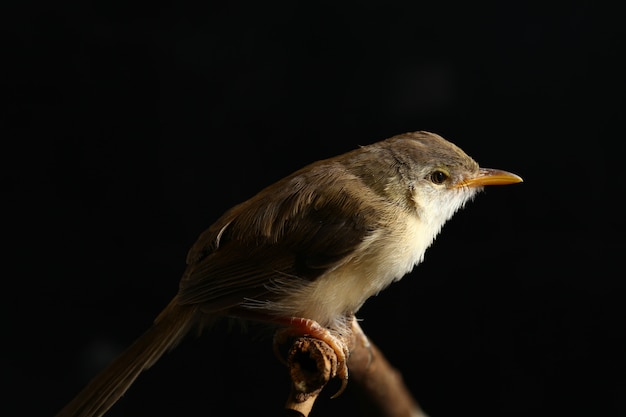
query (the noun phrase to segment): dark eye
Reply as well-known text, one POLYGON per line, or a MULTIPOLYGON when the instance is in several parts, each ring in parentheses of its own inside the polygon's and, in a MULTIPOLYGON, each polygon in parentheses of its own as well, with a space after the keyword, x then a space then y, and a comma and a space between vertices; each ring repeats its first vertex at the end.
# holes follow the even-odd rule
POLYGON ((433 171, 430 175, 430 179, 433 183, 437 184, 441 184, 445 182, 448 178, 448 174, 446 172, 439 170, 435 170, 437 171, 433 171))

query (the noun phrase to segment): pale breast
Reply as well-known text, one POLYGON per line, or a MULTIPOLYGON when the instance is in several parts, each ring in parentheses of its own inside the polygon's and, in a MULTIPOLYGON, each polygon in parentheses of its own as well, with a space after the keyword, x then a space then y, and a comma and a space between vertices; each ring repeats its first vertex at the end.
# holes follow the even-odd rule
POLYGON ((313 319, 325 326, 332 327, 338 322, 342 322, 346 314, 355 313, 368 298, 376 294, 393 282, 401 278, 423 259, 424 252, 434 238, 433 231, 426 225, 422 224, 416 216, 401 216, 406 220, 398 227, 385 229, 374 233, 365 240, 361 248, 355 252, 359 254, 338 268, 328 272, 280 302, 285 310, 290 310, 289 314, 313 319))

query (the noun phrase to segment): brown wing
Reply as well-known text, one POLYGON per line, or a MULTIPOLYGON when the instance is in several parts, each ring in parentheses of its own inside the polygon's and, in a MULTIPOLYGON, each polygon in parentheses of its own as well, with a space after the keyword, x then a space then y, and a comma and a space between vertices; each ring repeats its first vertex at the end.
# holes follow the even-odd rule
POLYGON ((372 221, 375 214, 372 207, 364 205, 363 193, 371 192, 355 176, 344 171, 339 163, 328 163, 303 169, 267 188, 251 199, 228 211, 200 237, 189 253, 188 260, 189 266, 180 283, 179 299, 181 303, 203 303, 205 308, 211 310, 227 309, 240 304, 247 298, 268 300, 280 296, 267 288, 278 280, 283 285, 295 284, 300 280, 312 280, 349 259, 375 225, 372 221))

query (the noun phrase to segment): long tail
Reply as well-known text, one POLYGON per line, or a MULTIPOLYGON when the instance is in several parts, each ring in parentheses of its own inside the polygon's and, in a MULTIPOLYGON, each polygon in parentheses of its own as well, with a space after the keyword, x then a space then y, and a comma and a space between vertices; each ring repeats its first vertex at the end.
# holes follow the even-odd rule
POLYGON ((196 316, 196 309, 192 306, 180 306, 174 299, 156 319, 154 325, 140 337, 107 367, 90 382, 77 396, 58 413, 55 417, 98 417, 107 412, 132 384, 142 371, 147 369, 151 366, 168 350, 173 348, 189 331, 194 324, 196 316))

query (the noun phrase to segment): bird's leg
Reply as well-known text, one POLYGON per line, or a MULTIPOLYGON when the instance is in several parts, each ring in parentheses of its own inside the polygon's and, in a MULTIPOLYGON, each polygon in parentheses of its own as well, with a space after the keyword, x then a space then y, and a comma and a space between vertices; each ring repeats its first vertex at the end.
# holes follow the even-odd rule
POLYGON ((368 368, 371 364, 373 355, 372 352, 372 348, 368 338, 362 329, 357 320, 355 316, 351 316, 351 325, 352 333, 357 343, 359 343, 363 348, 367 349, 368 353, 368 362, 366 368, 368 368))
POLYGON ((292 317, 291 318, 279 319, 274 321, 285 325, 286 327, 277 331, 274 337, 274 351, 282 362, 285 362, 278 352, 278 345, 283 342, 289 337, 296 336, 308 336, 323 341, 334 351, 337 358, 337 367, 336 376, 341 379, 341 388, 330 398, 336 398, 344 391, 347 385, 348 375, 347 359, 349 355, 349 351, 347 342, 336 336, 328 329, 322 326, 314 320, 304 318, 292 317))

